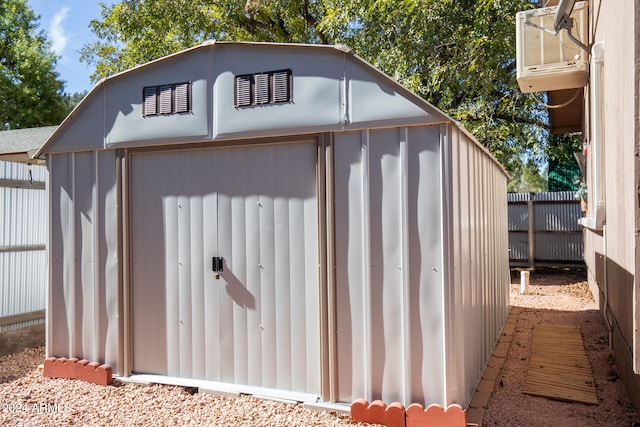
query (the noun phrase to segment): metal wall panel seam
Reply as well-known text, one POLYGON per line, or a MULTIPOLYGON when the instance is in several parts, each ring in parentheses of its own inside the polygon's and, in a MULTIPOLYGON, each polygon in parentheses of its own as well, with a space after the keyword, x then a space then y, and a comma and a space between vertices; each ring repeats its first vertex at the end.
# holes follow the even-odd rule
MULTIPOLYGON (((487 282, 487 297, 488 307, 496 307, 495 301, 494 288, 496 283, 492 275, 493 271, 490 260, 494 260, 492 249, 493 249, 492 240, 494 231, 493 228, 493 210, 492 199, 493 191, 492 186, 493 171, 491 163, 485 162, 487 176, 484 178, 485 182, 486 205, 485 209, 486 245, 485 274, 487 282)), ((495 310, 491 310, 488 314, 488 322, 489 348, 487 361, 491 356, 495 342, 495 335, 494 331, 495 319, 495 310)))
MULTIPOLYGON (((458 243, 460 226, 460 211, 459 196, 460 192, 459 181, 460 178, 459 173, 459 147, 453 138, 453 132, 448 128, 447 146, 446 147, 449 152, 449 172, 447 175, 450 179, 449 184, 451 188, 449 196, 450 208, 449 221, 450 233, 449 250, 447 254, 449 258, 449 267, 451 270, 449 287, 451 288, 453 304, 449 309, 452 313, 450 326, 448 330, 450 333, 458 326, 462 325, 461 319, 462 303, 462 295, 459 288, 460 284, 460 256, 458 243)), ((460 355, 455 358, 454 364, 451 368, 455 373, 454 381, 456 393, 459 393, 464 383, 464 360, 464 342, 461 338, 462 334, 450 334, 450 339, 451 344, 447 347, 450 352, 452 347, 460 351, 460 355)))
POLYGON ((122 340, 123 354, 121 375, 127 376, 131 375, 133 368, 133 324, 132 319, 133 313, 131 277, 132 271, 131 265, 132 245, 130 222, 131 224, 130 173, 131 156, 125 149, 121 159, 121 172, 120 177, 122 181, 120 186, 122 207, 120 211, 122 240, 122 256, 119 260, 122 270, 122 283, 121 287, 122 291, 121 303, 122 323, 122 340))
POLYGON ((93 324, 94 328, 93 335, 93 360, 98 362, 104 355, 99 355, 99 342, 105 338, 100 335, 100 279, 98 266, 100 263, 100 246, 99 231, 101 226, 100 217, 100 202, 97 197, 99 193, 98 189, 101 184, 99 177, 100 165, 99 167, 98 151, 93 151, 94 173, 94 184, 92 187, 92 195, 93 201, 92 205, 93 213, 93 225, 92 229, 93 247, 93 258, 92 262, 94 278, 94 289, 93 312, 94 320, 93 324))
MULTIPOLYGON (((492 211, 491 200, 491 196, 492 192, 490 187, 491 183, 492 171, 491 165, 487 162, 483 161, 484 174, 483 179, 484 207, 483 211, 484 219, 484 256, 483 263, 484 267, 485 287, 485 307, 495 307, 495 300, 493 296, 493 291, 495 282, 492 280, 491 273, 490 259, 494 259, 491 256, 491 244, 492 222, 491 215, 492 211)), ((486 312, 485 317, 487 322, 486 324, 485 333, 487 344, 487 350, 484 361, 488 361, 491 356, 495 342, 494 327, 494 310, 483 310, 486 312)))
POLYGON ((338 367, 338 340, 337 333, 338 329, 337 312, 336 248, 335 205, 335 166, 334 161, 335 145, 334 134, 332 133, 327 137, 329 140, 326 153, 326 158, 327 194, 325 200, 327 211, 327 230, 328 234, 327 251, 327 267, 329 270, 327 275, 328 299, 328 306, 329 321, 328 325, 329 339, 329 358, 330 392, 329 400, 333 402, 337 401, 339 394, 338 367))
POLYGON ((408 206, 408 202, 409 198, 408 191, 409 170, 408 165, 408 152, 409 136, 407 127, 403 127, 398 130, 400 139, 399 142, 399 148, 401 179, 401 186, 400 190, 401 198, 401 229, 402 290, 403 294, 402 298, 403 342, 403 368, 402 366, 404 388, 402 391, 402 398, 404 402, 408 402, 411 398, 412 379, 411 372, 411 354, 410 331, 410 303, 409 299, 411 282, 409 268, 409 234, 408 225, 409 221, 408 206))
MULTIPOLYGON (((233 227, 232 214, 221 213, 220 202, 220 192, 223 191, 223 187, 231 184, 221 182, 221 164, 220 157, 224 155, 220 150, 213 150, 211 154, 213 163, 212 184, 211 207, 211 211, 216 218, 212 218, 213 230, 216 238, 212 240, 214 256, 222 256, 220 244, 220 218, 222 214, 224 222, 231 222, 231 235, 233 235, 233 227)), ((222 379, 225 375, 222 371, 223 361, 223 351, 221 351, 221 336, 228 325, 223 325, 221 319, 225 310, 225 302, 215 290, 209 305, 217 312, 213 315, 212 334, 206 334, 205 339, 211 339, 210 348, 214 354, 208 358, 211 366, 208 370, 205 366, 205 372, 211 372, 214 378, 222 379)), ((234 324, 232 328, 234 337, 232 347, 234 352, 229 356, 233 361, 233 374, 229 376, 236 382, 239 374, 236 367, 241 364, 237 362, 242 352, 236 353, 236 338, 238 327, 235 316, 231 313, 234 324)), ((232 236, 230 253, 232 265, 227 267, 231 269, 240 264, 240 260, 235 258, 234 245, 232 236)), ((248 341, 249 329, 248 325, 244 324, 240 335, 248 341)), ((246 187, 246 163, 240 173, 242 185, 246 187)), ((246 367, 251 364, 249 350, 245 356, 246 367)), ((241 229, 247 230, 246 216, 243 224, 241 224, 241 229)), ((204 318, 205 322, 209 310, 205 310, 204 318)), ((243 258, 242 260, 246 269, 247 259, 243 258)), ((260 248, 260 241, 256 241, 256 246, 260 248)), ((258 216, 259 214, 254 206, 254 213, 258 216)), ((229 163, 234 164, 233 159, 228 159, 229 163)), ((245 378, 246 381, 249 377, 248 371, 245 378)), ((261 262, 258 258, 256 265, 261 262)), ((216 121, 216 133, 218 125, 216 121)), ((205 345, 205 353, 208 346, 205 345)), ((245 209, 247 208, 245 199, 245 209)), ((234 209, 230 205, 230 210, 234 209)), ((256 310, 260 309, 256 305, 256 310)))
MULTIPOLYGON (((497 208, 495 198, 497 191, 497 187, 495 183, 496 178, 494 170, 490 178, 490 184, 489 188, 490 192, 490 221, 491 225, 490 238, 490 247, 489 258, 492 260, 498 260, 499 255, 496 249, 496 235, 497 231, 496 220, 496 216, 497 208)), ((497 291, 499 282, 495 273, 497 270, 497 263, 494 261, 489 263, 490 273, 490 277, 492 285, 491 289, 492 293, 492 306, 494 309, 492 313, 494 344, 494 346, 499 333, 498 328, 498 321, 497 316, 500 315, 496 312, 499 308, 497 291)))
MULTIPOLYGON (((232 334, 241 336, 248 342, 249 329, 246 315, 225 303, 218 290, 209 288, 209 294, 205 288, 206 306, 212 308, 204 311, 205 333, 205 344, 204 351, 206 355, 205 375, 209 378, 223 379, 230 378, 237 382, 241 378, 247 383, 251 355, 248 346, 238 345, 236 339, 230 347, 228 356, 231 367, 227 366, 223 368, 225 362, 223 359, 225 350, 220 343, 225 330, 231 330, 232 334), (229 324, 225 325, 221 318, 231 319, 229 324), (233 372, 226 373, 227 369, 233 372)), ((234 183, 221 181, 230 175, 220 169, 222 163, 225 168, 233 167, 233 159, 220 162, 220 157, 225 156, 227 151, 216 150, 205 152, 210 154, 213 165, 209 181, 210 200, 207 204, 203 199, 203 210, 208 206, 212 215, 207 224, 203 223, 203 232, 211 242, 208 250, 212 252, 211 256, 221 256, 220 237, 220 224, 222 215, 224 223, 231 224, 228 231, 231 236, 229 252, 224 254, 230 262, 228 269, 239 269, 241 264, 244 268, 244 272, 235 274, 242 276, 248 269, 246 253, 239 243, 246 239, 246 211, 248 207, 245 199, 239 200, 238 204, 244 214, 238 221, 238 225, 233 219, 233 203, 228 207, 230 213, 222 212, 219 203, 219 194, 224 188, 231 187, 231 191, 235 191, 234 183), (242 237, 238 237, 238 244, 232 244, 239 233, 242 237)), ((239 185, 244 185, 247 165, 243 163, 242 168, 236 169, 236 174, 240 176, 239 185)), ((256 271, 259 260, 256 260, 253 271, 256 271)), ((207 244, 203 238, 203 244, 206 248, 207 244)), ((254 207, 253 212, 258 215, 254 207)))
POLYGON ((128 375, 123 371, 124 361, 124 341, 123 320, 124 316, 122 311, 123 305, 122 301, 123 291, 123 272, 124 268, 123 261, 123 213, 122 174, 123 155, 124 150, 116 150, 115 161, 115 207, 116 249, 116 306, 117 322, 116 329, 117 333, 116 342, 116 366, 112 367, 115 373, 124 376, 128 375))
POLYGON ((117 335, 114 335, 114 320, 118 318, 114 316, 114 292, 117 288, 117 278, 114 273, 115 269, 113 263, 117 233, 114 225, 116 220, 115 213, 115 174, 116 160, 114 151, 99 151, 98 156, 100 181, 98 187, 98 198, 103 201, 97 205, 100 206, 97 219, 102 223, 103 227, 98 228, 97 239, 102 249, 98 252, 99 257, 97 259, 99 283, 98 289, 102 297, 100 311, 96 313, 99 321, 101 337, 98 343, 98 354, 101 358, 102 363, 110 364, 115 372, 117 368, 117 341, 117 335))
POLYGON ((479 276, 481 281, 479 289, 480 293, 480 298, 482 310, 480 310, 482 322, 482 346, 483 353, 478 361, 482 366, 489 349, 487 331, 487 321, 488 313, 485 309, 487 302, 487 285, 485 264, 486 262, 486 219, 485 210, 486 206, 485 179, 485 165, 483 157, 478 157, 478 163, 479 173, 476 177, 476 181, 478 186, 479 204, 476 214, 479 219, 479 226, 477 231, 479 236, 479 266, 480 272, 479 276))
POLYGON ((76 225, 79 235, 76 243, 77 265, 77 281, 75 289, 80 299, 76 306, 77 318, 80 322, 79 338, 80 342, 79 351, 92 360, 96 357, 93 352, 93 343, 96 338, 94 334, 95 314, 91 308, 95 301, 94 286, 95 273, 94 252, 94 231, 93 222, 95 214, 93 210, 95 185, 94 174, 95 165, 93 152, 78 153, 76 160, 76 201, 74 202, 76 219, 76 225))
MULTIPOLYGON (((499 235, 501 230, 500 223, 500 218, 503 218, 500 214, 500 208, 501 204, 498 201, 499 187, 497 174, 494 172, 492 179, 492 191, 493 195, 492 202, 493 210, 492 214, 493 222, 493 253, 496 260, 502 260, 506 257, 508 260, 508 254, 501 251, 499 235)), ((495 332, 498 338, 502 328, 502 303, 500 290, 503 286, 499 272, 502 268, 503 261, 499 262, 493 265, 493 274, 494 282, 496 287, 495 292, 497 314, 499 317, 495 332)))
POLYGON ((475 301, 474 306, 474 312, 476 331, 475 359, 476 371, 475 376, 481 375, 483 367, 481 361, 484 348, 484 340, 483 333, 484 329, 482 311, 482 297, 481 288, 482 284, 478 282, 481 277, 479 269, 479 262, 478 255, 481 251, 479 235, 479 217, 478 213, 480 204, 478 187, 479 183, 477 179, 479 172, 478 162, 479 157, 476 146, 471 145, 472 167, 472 172, 469 177, 474 177, 472 181, 473 187, 472 209, 471 216, 473 220, 473 227, 471 233, 473 237, 473 246, 474 253, 472 257, 473 262, 474 294, 475 301))
MULTIPOLYGON (((492 338, 491 353, 496 344, 496 326, 497 322, 496 309, 498 308, 497 299, 497 281, 494 273, 496 269, 495 264, 497 260, 497 255, 495 249, 495 235, 496 231, 495 224, 495 216, 496 208, 494 198, 495 193, 494 180, 494 171, 490 163, 489 166, 491 173, 488 177, 488 211, 487 209, 489 231, 488 232, 488 256, 487 261, 488 277, 490 285, 489 289, 490 295, 490 307, 493 307, 490 317, 491 327, 490 331, 492 338)), ((489 358, 492 356, 490 352, 489 358)))
MULTIPOLYGON (((48 283, 46 287, 45 298, 46 303, 45 324, 45 357, 47 358, 52 356, 52 335, 51 326, 53 322, 52 311, 52 293, 51 288, 53 285, 53 272, 51 266, 52 262, 51 257, 51 248, 53 224, 54 213, 53 212, 53 197, 51 185, 51 180, 48 181, 47 196, 47 209, 50 213, 48 216, 47 221, 46 258, 48 283)), ((50 173, 53 166, 53 156, 50 154, 46 154, 46 160, 47 168, 50 173)))
POLYGON ((180 290, 179 307, 179 320, 181 327, 179 330, 179 339, 181 350, 179 353, 179 363, 181 376, 187 376, 192 377, 196 367, 194 364, 193 328, 195 310, 193 304, 193 294, 197 287, 196 282, 193 276, 191 267, 194 259, 192 251, 193 239, 192 231, 194 227, 194 217, 192 213, 194 209, 192 197, 184 196, 181 201, 179 208, 179 224, 183 224, 185 232, 179 234, 179 286, 180 290))
POLYGON ((321 227, 319 231, 321 244, 320 257, 322 262, 320 278, 320 286, 322 290, 320 302, 321 328, 321 343, 322 353, 321 366, 322 370, 321 379, 321 396, 324 401, 335 402, 338 394, 336 325, 335 262, 335 253, 334 200, 333 147, 333 134, 321 134, 319 138, 318 168, 319 172, 318 184, 320 188, 319 213, 319 223, 321 227))
POLYGON ((479 196, 477 209, 475 215, 479 223, 476 232, 478 235, 478 246, 479 252, 476 259, 479 271, 478 277, 480 281, 478 290, 480 294, 480 318, 482 321, 481 338, 482 352, 478 361, 481 367, 488 351, 487 338, 487 310, 483 309, 487 306, 487 283, 485 275, 485 241, 485 217, 484 213, 485 205, 485 195, 484 191, 485 179, 484 163, 482 157, 478 157, 478 169, 475 181, 479 196))
POLYGON ((488 273, 488 277, 490 281, 490 307, 493 307, 490 318, 491 322, 491 332, 493 339, 493 344, 490 349, 493 350, 495 343, 496 331, 495 331, 497 322, 496 317, 496 309, 498 308, 497 299, 497 282, 495 275, 497 258, 497 254, 495 250, 495 232, 496 234, 495 219, 496 207, 494 198, 495 194, 495 172, 489 163, 491 172, 488 178, 488 225, 489 229, 488 234, 488 258, 487 263, 488 273))
MULTIPOLYGON (((214 108, 215 98, 214 88, 215 88, 215 78, 207 79, 206 83, 207 95, 206 105, 209 110, 207 115, 210 119, 207 120, 207 130, 209 139, 213 139, 213 135, 218 133, 218 121, 219 119, 214 108)), ((208 69, 206 74, 210 76, 215 76, 215 64, 216 60, 215 58, 214 49, 209 49, 208 52, 209 59, 207 62, 208 69)))
POLYGON ((325 173, 326 169, 325 165, 326 159, 326 147, 325 134, 317 135, 316 154, 316 175, 317 209, 318 237, 317 241, 318 261, 317 267, 318 283, 318 305, 320 333, 319 335, 320 341, 319 345, 320 351, 319 364, 320 382, 320 394, 323 401, 330 401, 330 393, 328 385, 330 381, 329 370, 328 330, 327 326, 329 313, 327 307, 327 265, 326 261, 327 235, 327 229, 326 225, 327 217, 327 210, 325 202, 327 192, 326 185, 327 178, 325 173))
MULTIPOLYGON (((464 191, 461 187, 460 164, 460 145, 454 130, 450 125, 448 143, 451 154, 451 182, 448 190, 452 192, 451 203, 451 247, 449 252, 452 258, 451 263, 453 270, 452 276, 453 296, 455 303, 450 308, 454 313, 451 329, 464 328, 464 320, 463 316, 464 306, 464 293, 462 287, 462 254, 460 246, 461 232, 461 209, 460 194, 464 191)), ((466 385, 467 379, 465 364, 465 342, 464 332, 452 335, 455 339, 451 347, 455 348, 458 354, 453 368, 457 372, 456 387, 457 392, 467 393, 466 385)))
POLYGON ((94 215, 90 208, 93 206, 92 193, 94 179, 93 174, 92 152, 76 153, 74 169, 75 179, 75 186, 74 209, 76 233, 75 250, 75 270, 76 274, 74 288, 76 303, 74 309, 76 317, 76 349, 74 355, 85 354, 92 358, 92 340, 94 319, 90 310, 91 301, 96 295, 92 295, 93 285, 92 281, 93 277, 93 244, 92 240, 93 228, 91 224, 94 215))
POLYGON ((349 98, 349 88, 347 74, 347 53, 343 53, 343 61, 342 86, 342 105, 343 109, 342 113, 342 124, 341 129, 345 130, 345 128, 349 122, 349 106, 348 102, 349 98))
POLYGON ((474 253, 478 252, 475 246, 475 224, 473 220, 475 211, 475 191, 473 178, 475 174, 473 150, 472 144, 465 139, 465 143, 468 145, 467 150, 467 160, 468 164, 467 173, 467 178, 468 182, 467 193, 468 203, 466 212, 468 224, 468 255, 469 275, 467 285, 469 288, 470 304, 470 308, 468 313, 470 326, 472 333, 470 339, 472 345, 470 349, 471 358, 470 362, 472 370, 471 377, 475 378, 478 368, 476 362, 478 358, 478 339, 479 335, 478 328, 478 322, 476 318, 477 304, 477 296, 475 279, 476 277, 475 267, 473 261, 474 253))
POLYGON ((439 191, 441 195, 441 213, 442 217, 441 228, 441 264, 443 293, 442 291, 443 317, 442 325, 443 329, 443 389, 440 403, 444 408, 450 401, 455 400, 454 396, 456 388, 450 382, 456 382, 456 373, 454 369, 456 356, 454 350, 453 318, 456 310, 454 303, 455 297, 455 286, 453 270, 454 259, 451 242, 452 236, 452 172, 452 146, 447 125, 439 125, 439 140, 441 181, 439 185, 439 191))
MULTIPOLYGON (((274 227, 275 223, 274 200, 268 197, 262 197, 265 193, 261 191, 259 199, 261 204, 260 215, 260 261, 263 266, 260 283, 262 288, 260 296, 261 303, 261 324, 264 328, 261 335, 262 351, 262 362, 261 367, 262 385, 267 387, 276 388, 274 384, 276 380, 277 361, 272 357, 275 353, 271 348, 277 348, 275 327, 276 323, 275 304, 276 300, 275 271, 275 232, 274 227), (266 230, 274 230, 272 234, 266 230), (265 230, 264 224, 268 225, 265 230)), ((266 179, 268 175, 264 173, 261 184, 267 186, 267 194, 272 194, 275 187, 272 176, 266 179)), ((270 165, 275 163, 273 152, 269 152, 269 159, 270 165)))
POLYGON ((482 366, 487 354, 490 350, 488 340, 488 310, 484 309, 487 303, 487 287, 486 270, 485 266, 486 262, 486 217, 485 213, 486 205, 486 194, 485 190, 486 180, 485 162, 482 156, 478 160, 479 173, 476 178, 479 188, 479 208, 476 214, 480 220, 478 231, 480 244, 479 263, 481 284, 480 282, 481 305, 482 333, 482 346, 483 352, 479 361, 482 366))
MULTIPOLYGON (((464 327, 464 342, 469 344, 471 348, 474 344, 468 336, 472 333, 471 327, 467 327, 468 323, 470 299, 469 285, 469 269, 467 257, 468 247, 467 243, 468 235, 468 194, 469 190, 468 185, 468 146, 460 139, 459 132, 455 132, 455 136, 458 149, 458 168, 456 172, 459 176, 458 183, 458 218, 459 218, 457 242, 459 257, 459 275, 461 284, 460 288, 462 305, 462 321, 461 323, 464 327)), ((467 347, 465 344, 463 357, 464 363, 464 373, 465 379, 471 377, 470 358, 473 356, 471 350, 467 351, 467 347)))
POLYGON ((472 307, 470 314, 472 325, 474 332, 472 338, 473 346, 472 350, 473 354, 472 364, 473 368, 470 378, 477 378, 479 370, 479 360, 481 356, 483 343, 482 330, 482 322, 479 317, 481 304, 480 297, 480 286, 478 282, 479 277, 478 268, 478 259, 477 255, 479 251, 478 232, 478 207, 477 178, 478 174, 476 150, 473 144, 469 144, 469 194, 470 198, 469 203, 469 220, 471 225, 469 230, 470 238, 470 254, 471 274, 469 285, 471 287, 472 307))
POLYGON ((363 187, 363 208, 362 235, 364 240, 363 244, 364 286, 364 298, 363 323, 365 331, 365 366, 363 367, 365 374, 364 388, 365 392, 364 398, 370 402, 372 398, 372 342, 371 317, 371 240, 370 213, 371 207, 370 196, 369 155, 370 151, 369 147, 370 137, 369 130, 362 130, 361 135, 362 165, 363 169, 362 183, 363 187))
POLYGON ((482 331, 484 352, 479 362, 484 368, 484 361, 488 360, 488 356, 492 350, 491 345, 491 338, 489 333, 490 321, 490 315, 489 310, 486 310, 489 298, 487 272, 487 217, 486 213, 487 207, 486 178, 486 163, 484 157, 479 158, 480 177, 478 180, 480 199, 480 209, 478 213, 481 219, 479 231, 481 244, 480 261, 481 276, 482 311, 483 329, 482 331))
POLYGON ((469 191, 468 170, 468 145, 461 137, 461 133, 456 129, 451 129, 455 132, 455 140, 457 147, 457 168, 456 172, 458 176, 457 183, 458 193, 457 197, 458 205, 458 235, 456 239, 459 269, 458 275, 460 282, 458 286, 461 301, 459 314, 460 322, 465 332, 461 340, 463 344, 462 371, 464 376, 465 392, 471 394, 470 387, 476 387, 468 385, 469 378, 473 378, 474 373, 471 364, 473 343, 472 336, 473 331, 469 324, 470 307, 471 303, 468 257, 469 250, 468 243, 469 191))
POLYGON ((494 168, 490 181, 490 204, 491 210, 490 214, 491 224, 491 230, 490 234, 491 238, 490 259, 499 261, 496 263, 495 261, 490 263, 490 272, 492 284, 492 292, 493 320, 494 348, 495 346, 495 338, 499 337, 500 322, 498 318, 500 317, 499 310, 500 310, 499 297, 498 291, 500 282, 496 273, 498 270, 498 266, 501 255, 497 249, 497 234, 499 229, 497 223, 497 215, 498 205, 496 204, 497 186, 496 181, 497 179, 494 168))
POLYGON ((76 189, 75 157, 77 153, 70 153, 70 158, 71 166, 69 171, 70 175, 71 193, 69 204, 66 208, 69 213, 68 219, 69 221, 69 259, 64 261, 66 265, 70 266, 69 271, 68 283, 66 284, 69 294, 67 317, 70 318, 68 324, 69 329, 67 333, 69 334, 69 355, 75 358, 76 340, 76 326, 75 311, 76 303, 75 298, 76 268, 76 249, 75 244, 76 240, 75 217, 76 189))

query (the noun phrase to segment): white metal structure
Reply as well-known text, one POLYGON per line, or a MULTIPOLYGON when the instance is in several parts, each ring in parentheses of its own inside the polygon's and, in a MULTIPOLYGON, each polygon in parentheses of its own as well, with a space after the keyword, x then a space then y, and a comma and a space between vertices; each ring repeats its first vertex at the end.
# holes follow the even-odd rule
MULTIPOLYGON (((587 82, 589 70, 588 52, 572 41, 568 35, 567 31, 554 32, 554 20, 558 6, 524 11, 516 13, 516 48, 517 78, 521 91, 525 93, 530 92, 550 91, 584 87, 587 82)), ((587 1, 576 3, 570 16, 573 20, 573 33, 576 39, 584 44, 588 44, 588 10, 587 1)))
POLYGON ((508 312, 507 174, 491 155, 454 121, 353 54, 347 47, 213 42, 161 59, 100 82, 41 149, 50 172, 51 250, 47 355, 81 357, 111 364, 117 374, 172 384, 190 384, 306 401, 351 402, 356 399, 449 404, 467 404, 495 345, 508 312))
MULTIPOLYGON (((45 186, 47 172, 45 166, 30 166, 21 163, 0 161, 0 318, 38 311, 45 309, 47 283, 45 247, 47 232, 47 208, 45 186)), ((0 326, 0 331, 13 329, 37 323, 37 320, 19 324, 0 326)))

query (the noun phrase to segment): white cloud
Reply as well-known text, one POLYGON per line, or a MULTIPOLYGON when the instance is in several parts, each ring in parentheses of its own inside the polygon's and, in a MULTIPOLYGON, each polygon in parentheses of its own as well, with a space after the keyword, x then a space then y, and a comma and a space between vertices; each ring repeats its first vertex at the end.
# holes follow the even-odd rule
POLYGON ((67 7, 62 7, 54 16, 52 20, 51 25, 50 35, 52 39, 52 49, 58 56, 62 56, 68 41, 68 37, 63 26, 63 24, 67 17, 70 9, 67 7))

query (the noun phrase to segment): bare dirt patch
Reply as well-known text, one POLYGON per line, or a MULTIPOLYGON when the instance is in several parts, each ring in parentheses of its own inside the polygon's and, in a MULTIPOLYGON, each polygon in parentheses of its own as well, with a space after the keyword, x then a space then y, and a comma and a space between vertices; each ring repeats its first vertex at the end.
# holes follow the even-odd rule
POLYGON ((489 427, 518 426, 560 427, 565 426, 640 426, 640 417, 633 408, 623 385, 616 373, 615 359, 609 348, 608 332, 587 284, 584 270, 540 270, 531 272, 529 293, 525 295, 520 294, 520 277, 518 272, 513 272, 510 293, 512 309, 517 313, 517 321, 509 352, 484 417, 484 425, 489 427), (585 348, 592 370, 599 403, 595 405, 564 402, 523 394, 522 391, 529 365, 531 335, 534 326, 542 323, 574 325, 580 328, 585 348))

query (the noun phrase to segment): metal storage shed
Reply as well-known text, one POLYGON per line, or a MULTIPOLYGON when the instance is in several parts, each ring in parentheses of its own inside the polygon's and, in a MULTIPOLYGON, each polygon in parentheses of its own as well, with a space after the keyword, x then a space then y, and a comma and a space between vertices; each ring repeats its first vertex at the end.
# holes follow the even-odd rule
POLYGON ((84 358, 112 365, 115 373, 155 382, 217 388, 305 401, 351 402, 358 398, 414 403, 467 404, 501 332, 508 310, 507 174, 491 155, 454 121, 341 46, 209 42, 100 81, 36 154, 45 157, 50 174, 50 287, 47 317, 47 356, 84 358))

